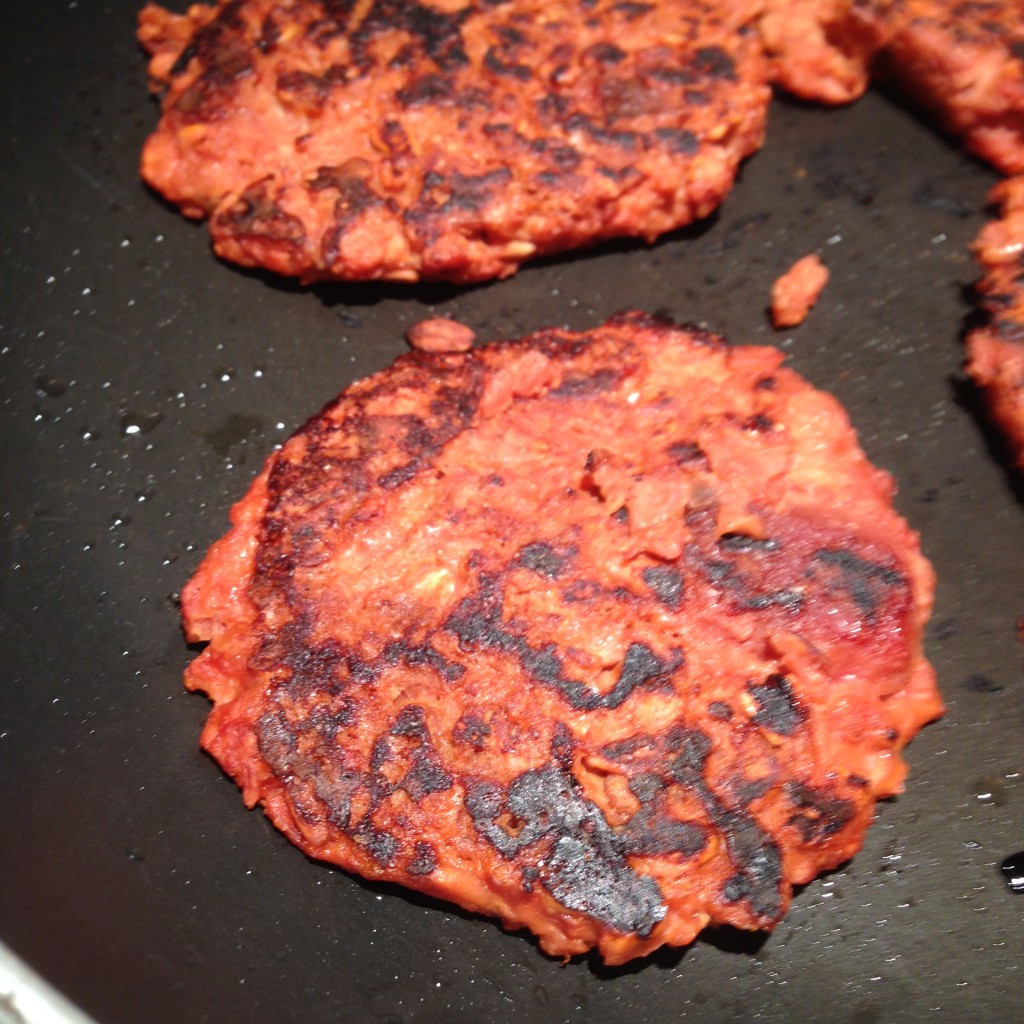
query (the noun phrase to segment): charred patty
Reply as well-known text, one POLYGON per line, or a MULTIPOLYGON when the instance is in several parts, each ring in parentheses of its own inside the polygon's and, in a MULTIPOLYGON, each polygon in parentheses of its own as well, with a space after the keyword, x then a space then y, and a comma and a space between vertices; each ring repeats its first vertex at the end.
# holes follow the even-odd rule
POLYGON ((232 514, 233 528, 212 549, 183 593, 187 637, 209 643, 187 671, 187 684, 215 702, 201 742, 286 835, 307 853, 372 879, 390 880, 534 932, 548 954, 567 957, 596 947, 609 964, 691 941, 707 923, 770 929, 786 911, 793 887, 846 860, 860 847, 877 799, 900 792, 906 768, 899 750, 942 708, 921 644, 934 582, 915 535, 891 507, 891 478, 868 463, 839 404, 784 367, 774 348, 730 347, 717 337, 630 313, 582 335, 555 330, 457 353, 414 352, 348 389, 277 451, 232 514))
POLYGON ((769 95, 764 61, 753 25, 759 0, 720 5, 708 0, 665 0, 656 4, 598 0, 224 0, 176 15, 152 4, 141 13, 139 38, 152 55, 149 76, 162 101, 162 121, 143 149, 144 179, 191 217, 208 217, 216 251, 223 258, 311 281, 326 279, 441 279, 466 282, 509 275, 525 260, 620 236, 655 237, 711 213, 731 187, 739 162, 760 145, 769 95))
POLYGON ((847 103, 859 97, 868 86, 872 61, 893 31, 893 18, 901 0, 765 0, 759 30, 770 64, 770 79, 787 91, 803 99, 833 104, 847 103))
POLYGON ((1024 176, 1004 180, 996 186, 991 197, 1001 214, 983 229, 973 248, 984 273, 976 288, 985 322, 967 334, 968 374, 981 390, 991 417, 1007 441, 1015 465, 1024 467, 1024 176))
POLYGON ((1024 172, 1024 2, 1020 0, 896 0, 887 16, 890 33, 882 59, 883 73, 910 97, 932 113, 947 130, 963 138, 966 148, 1009 175, 1024 172))

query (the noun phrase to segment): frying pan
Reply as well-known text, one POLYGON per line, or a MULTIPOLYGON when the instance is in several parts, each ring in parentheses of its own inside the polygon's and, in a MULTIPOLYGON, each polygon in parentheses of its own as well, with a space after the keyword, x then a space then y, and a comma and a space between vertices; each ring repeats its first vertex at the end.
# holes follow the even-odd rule
POLYGON ((1007 470, 962 375, 961 337, 976 271, 966 247, 979 229, 992 174, 891 97, 872 92, 854 106, 832 111, 776 101, 767 139, 718 215, 651 246, 623 242, 530 267, 511 279, 475 288, 347 286, 305 288, 217 263, 201 227, 188 223, 137 181, 137 152, 157 117, 134 38, 134 1, 8 4, 0 64, 3 258, 0 319, 2 563, 0 578, 0 941, 100 1024, 183 1022, 358 1022, 651 1021, 1003 1022, 1019 1019, 1024 983, 1024 901, 1005 886, 997 865, 1024 844, 1024 684, 1017 621, 1024 616, 1024 513, 1020 479, 1007 470), (180 685, 191 652, 180 631, 175 596, 269 451, 352 379, 383 367, 401 351, 407 326, 437 312, 465 321, 486 341, 559 323, 583 329, 626 307, 664 312, 744 342, 781 346, 793 367, 844 402, 871 459, 895 474, 899 509, 919 531, 940 580, 928 643, 949 711, 911 744, 907 792, 882 806, 863 850, 851 863, 801 889, 786 920, 768 937, 716 931, 690 946, 611 971, 588 957, 563 965, 545 957, 528 937, 390 886, 369 884, 307 859, 241 803, 237 789, 196 746, 208 703, 180 685), (764 312, 771 281, 799 256, 816 250, 833 272, 822 300, 799 329, 773 332, 764 312))

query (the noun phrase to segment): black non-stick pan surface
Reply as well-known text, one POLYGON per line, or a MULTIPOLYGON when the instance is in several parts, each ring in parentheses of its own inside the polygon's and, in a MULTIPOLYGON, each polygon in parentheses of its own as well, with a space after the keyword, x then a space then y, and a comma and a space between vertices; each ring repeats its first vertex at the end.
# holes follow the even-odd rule
POLYGON ((840 111, 775 102, 767 140, 716 217, 654 245, 616 244, 526 269, 513 279, 476 288, 343 286, 308 289, 217 263, 205 236, 138 182, 137 152, 157 117, 135 39, 132 0, 6 4, 0 73, 2 551, 0 668, 0 940, 101 1024, 585 1021, 618 1022, 1008 1022, 1021 1020, 1024 991, 1024 899, 1008 890, 998 865, 1024 845, 1024 683, 1018 622, 1024 615, 1024 513, 1021 480, 1006 469, 962 376, 961 337, 976 269, 966 248, 984 221, 985 194, 996 177, 910 111, 878 92, 840 111), (907 792, 882 806, 863 850, 851 863, 799 891, 787 919, 767 938, 724 931, 618 970, 584 957, 565 966, 542 955, 530 938, 390 886, 368 884, 306 858, 242 803, 235 787, 196 746, 207 700, 184 692, 180 675, 190 658, 174 599, 268 452, 352 379, 383 367, 404 349, 404 329, 435 312, 457 316, 487 341, 561 323, 582 329, 633 306, 704 325, 738 342, 781 346, 794 368, 844 402, 871 459, 896 475, 899 508, 918 530, 938 573, 937 607, 927 640, 949 711, 910 745, 907 792), (800 255, 820 252, 833 277, 804 326, 775 333, 764 314, 771 281, 800 255))

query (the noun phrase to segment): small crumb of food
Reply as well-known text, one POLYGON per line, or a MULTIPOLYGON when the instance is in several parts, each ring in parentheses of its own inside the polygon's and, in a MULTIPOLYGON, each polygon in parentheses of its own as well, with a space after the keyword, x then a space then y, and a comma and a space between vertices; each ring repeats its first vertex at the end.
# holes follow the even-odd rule
POLYGON ((467 352, 472 346, 476 336, 471 328, 452 319, 443 316, 422 321, 412 326, 406 333, 407 341, 412 347, 421 351, 436 353, 453 352, 467 352))
POLYGON ((829 271, 816 254, 810 254, 800 259, 784 274, 775 281, 771 294, 771 316, 775 328, 784 328, 798 325, 804 321, 810 309, 818 299, 829 278, 829 271))

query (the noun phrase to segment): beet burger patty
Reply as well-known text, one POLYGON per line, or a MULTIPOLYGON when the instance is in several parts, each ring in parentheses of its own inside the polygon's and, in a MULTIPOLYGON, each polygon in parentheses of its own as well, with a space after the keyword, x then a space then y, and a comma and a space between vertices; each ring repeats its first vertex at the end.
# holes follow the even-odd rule
POLYGON ((704 0, 669 0, 656 4, 530 0, 224 0, 218 5, 196 4, 180 17, 151 4, 141 14, 139 37, 151 54, 150 79, 161 98, 162 119, 142 152, 142 177, 191 217, 208 217, 216 251, 227 260, 301 278, 476 281, 509 275, 525 260, 624 235, 652 239, 710 213, 728 192, 740 161, 760 145, 768 100, 767 69, 753 25, 759 2, 749 0, 723 5, 704 0))
POLYGON ((551 955, 568 956, 596 947, 610 964, 691 940, 708 923, 770 929, 785 912, 793 887, 846 860, 860 847, 877 799, 900 792, 906 768, 899 750, 942 707, 921 644, 934 584, 915 535, 891 507, 891 478, 867 462, 839 405, 785 368, 776 349, 730 346, 714 336, 630 313, 582 335, 555 330, 454 354, 414 352, 350 388, 273 454, 183 594, 188 638, 209 643, 187 671, 187 684, 215 702, 201 742, 286 835, 307 853, 369 878, 394 881, 534 932, 551 955))

